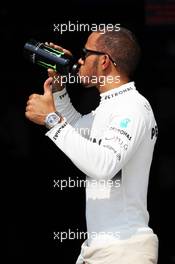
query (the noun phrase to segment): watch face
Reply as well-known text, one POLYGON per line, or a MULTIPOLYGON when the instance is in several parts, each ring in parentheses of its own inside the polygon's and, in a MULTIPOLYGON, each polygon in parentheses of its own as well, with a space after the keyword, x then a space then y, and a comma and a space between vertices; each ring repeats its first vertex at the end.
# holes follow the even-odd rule
POLYGON ((54 124, 56 124, 54 123, 58 121, 58 116, 55 114, 51 115, 50 115, 48 119, 48 121, 51 125, 54 124))
POLYGON ((50 128, 51 128, 60 122, 60 118, 56 113, 53 113, 49 114, 46 118, 46 122, 45 122, 47 127, 50 128))

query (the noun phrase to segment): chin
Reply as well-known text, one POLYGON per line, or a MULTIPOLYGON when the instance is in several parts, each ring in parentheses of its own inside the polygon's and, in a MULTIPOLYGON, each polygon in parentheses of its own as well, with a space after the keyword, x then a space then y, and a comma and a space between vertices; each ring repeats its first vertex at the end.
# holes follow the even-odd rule
POLYGON ((86 88, 96 87, 96 85, 91 83, 80 83, 86 88))

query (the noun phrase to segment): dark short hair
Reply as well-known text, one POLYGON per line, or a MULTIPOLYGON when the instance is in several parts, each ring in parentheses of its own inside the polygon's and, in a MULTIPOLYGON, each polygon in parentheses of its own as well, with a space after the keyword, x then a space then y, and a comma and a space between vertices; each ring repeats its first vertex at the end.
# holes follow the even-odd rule
POLYGON ((129 30, 125 28, 121 27, 119 31, 108 31, 106 30, 104 34, 101 34, 101 35, 98 39, 96 44, 100 50, 108 53, 116 63, 116 66, 119 72, 130 78, 133 74, 136 68, 140 58, 140 54, 141 52, 140 47, 138 43, 134 34, 129 30))

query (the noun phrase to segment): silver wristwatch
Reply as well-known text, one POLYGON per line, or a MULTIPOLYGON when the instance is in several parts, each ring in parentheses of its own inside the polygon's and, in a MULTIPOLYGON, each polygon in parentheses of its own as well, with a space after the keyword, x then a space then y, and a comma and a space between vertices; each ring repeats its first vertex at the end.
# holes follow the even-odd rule
POLYGON ((52 112, 48 114, 45 119, 45 126, 49 129, 53 128, 53 127, 59 123, 60 123, 61 119, 61 117, 59 113, 57 112, 52 112))

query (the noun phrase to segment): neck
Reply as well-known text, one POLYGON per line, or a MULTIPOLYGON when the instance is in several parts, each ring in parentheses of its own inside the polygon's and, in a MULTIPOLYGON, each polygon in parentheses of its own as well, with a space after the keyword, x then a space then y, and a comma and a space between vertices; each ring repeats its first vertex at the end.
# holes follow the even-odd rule
MULTIPOLYGON (((98 89, 100 93, 103 93, 113 89, 116 88, 120 87, 120 86, 125 84, 129 82, 130 81, 129 78, 117 78, 117 77, 115 74, 112 79, 116 81, 109 82, 111 81, 111 75, 109 79, 105 79, 109 81, 108 82, 106 81, 104 85, 102 84, 98 84, 100 85, 96 88, 98 89)), ((108 75, 107 77, 109 77, 108 75)))

